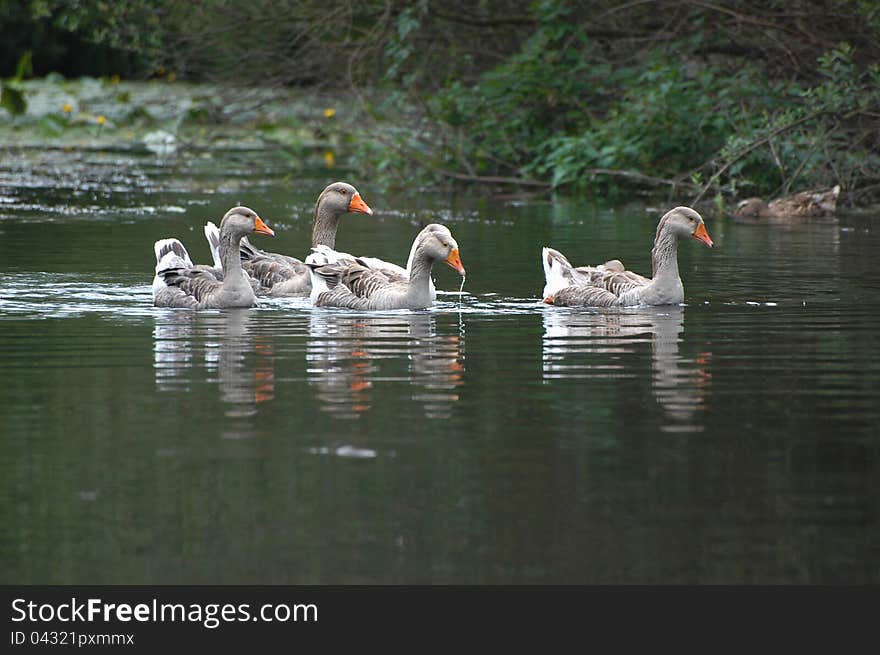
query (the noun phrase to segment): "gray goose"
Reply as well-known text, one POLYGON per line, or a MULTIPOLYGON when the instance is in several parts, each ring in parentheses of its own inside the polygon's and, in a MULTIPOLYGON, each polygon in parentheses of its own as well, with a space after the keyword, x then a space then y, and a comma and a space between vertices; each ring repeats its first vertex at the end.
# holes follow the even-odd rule
POLYGON ((312 304, 317 307, 336 307, 361 310, 422 309, 429 307, 433 301, 431 289, 431 270, 435 261, 442 261, 463 276, 466 272, 461 262, 458 245, 447 227, 436 224, 427 225, 417 236, 412 247, 409 273, 405 279, 369 266, 359 260, 343 260, 328 264, 308 264, 312 274, 312 304))
MULTIPOLYGON (((405 268, 393 263, 378 258, 362 256, 357 257, 345 252, 336 251, 325 246, 320 246, 313 248, 313 252, 306 259, 306 264, 333 264, 343 261, 356 262, 362 265, 382 272, 392 281, 404 281, 408 280, 419 239, 415 239, 412 245, 405 268)), ((436 299, 436 290, 433 278, 428 282, 432 301, 436 299)), ((436 228, 447 230, 444 226, 437 224, 429 224, 422 231, 430 231, 436 228)))
POLYGON ((685 238, 694 238, 709 247, 714 247, 701 216, 690 207, 676 207, 665 214, 659 221, 652 251, 652 278, 646 278, 626 270, 617 259, 596 267, 574 268, 562 254, 550 248, 543 248, 542 257, 546 282, 543 293, 545 303, 560 306, 586 306, 601 307, 678 304, 684 300, 683 285, 679 274, 677 257, 678 241, 685 238))
MULTIPOLYGON (((308 296, 311 289, 311 279, 308 267, 299 259, 282 254, 266 252, 255 247, 245 238, 242 242, 240 250, 243 270, 253 279, 257 294, 279 297, 286 296, 308 296)), ((327 186, 320 194, 315 205, 311 244, 312 249, 326 248, 333 252, 339 220, 342 214, 353 212, 371 215, 373 211, 364 201, 355 187, 344 182, 336 182, 327 186)), ((217 257, 218 234, 216 227, 210 221, 204 228, 216 263, 217 257)))
POLYGON ((239 248, 241 240, 248 234, 257 233, 274 236, 273 232, 254 211, 246 207, 239 206, 231 209, 224 215, 219 228, 219 260, 223 270, 219 273, 212 267, 193 264, 183 244, 177 239, 164 239, 156 242, 154 249, 157 258, 156 273, 153 283, 153 304, 158 307, 175 307, 196 309, 253 307, 256 303, 256 298, 248 278, 242 270, 239 248))
POLYGON ((830 189, 805 191, 772 200, 768 203, 762 199, 756 197, 744 199, 738 203, 733 216, 748 218, 790 218, 828 216, 835 212, 841 185, 836 185, 830 189))

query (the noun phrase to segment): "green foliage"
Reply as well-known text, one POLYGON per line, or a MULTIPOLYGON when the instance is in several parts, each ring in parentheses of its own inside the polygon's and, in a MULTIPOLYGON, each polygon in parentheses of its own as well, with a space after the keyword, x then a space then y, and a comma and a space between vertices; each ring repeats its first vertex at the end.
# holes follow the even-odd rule
POLYGON ((3 82, 0 92, 0 106, 8 111, 13 115, 20 115, 26 112, 27 104, 22 92, 9 84, 8 82, 3 82))
POLYGON ((16 67, 15 80, 20 81, 33 75, 32 56, 32 52, 28 49, 20 58, 16 67))
POLYGON ((672 177, 696 167, 722 145, 732 128, 730 117, 745 94, 755 88, 748 71, 726 78, 710 67, 688 76, 683 72, 680 62, 664 57, 650 63, 644 70, 629 70, 617 75, 623 93, 604 114, 572 133, 548 139, 539 151, 540 155, 530 168, 538 173, 550 175, 555 186, 585 183, 591 169, 610 169, 647 172, 658 177, 672 177))
POLYGON ((8 111, 11 115, 15 116, 24 114, 27 110, 27 103, 23 91, 17 87, 17 83, 32 75, 32 65, 31 67, 32 53, 27 50, 19 59, 16 69, 16 74, 12 79, 2 82, 2 89, 0 89, 0 106, 8 111))
MULTIPOLYGON (((878 117, 880 110, 880 70, 876 63, 857 63, 855 48, 846 43, 820 55, 812 78, 774 78, 763 61, 704 56, 718 44, 707 30, 665 42, 642 54, 612 60, 575 20, 567 2, 545 2, 535 7, 536 28, 516 53, 471 81, 451 79, 425 101, 422 113, 408 119, 410 129, 395 129, 394 148, 373 144, 368 155, 377 172, 413 178, 412 162, 422 165, 423 177, 489 179, 504 176, 514 179, 545 181, 551 187, 593 191, 623 190, 634 180, 666 180, 695 189, 714 189, 715 198, 742 193, 770 194, 797 188, 841 183, 849 190, 877 183, 880 173, 878 117)), ((360 151, 358 165, 366 162, 360 151)))
POLYGON ((46 114, 39 119, 38 123, 44 135, 51 138, 56 138, 62 135, 69 124, 68 122, 56 115, 52 114, 46 114))
POLYGON ((415 46, 410 37, 421 26, 427 11, 427 0, 420 0, 404 8, 397 17, 395 24, 396 29, 389 40, 386 49, 386 56, 389 64, 385 73, 386 79, 395 79, 401 72, 415 50, 415 46))
MULTIPOLYGON (((358 88, 370 101, 350 109, 349 133, 339 124, 333 136, 354 153, 354 166, 388 180, 424 184, 464 180, 522 183, 535 188, 590 193, 626 192, 652 184, 716 199, 741 193, 764 194, 841 182, 852 201, 857 193, 880 195, 880 4, 866 0, 770 0, 765 3, 661 3, 555 0, 414 1, 358 0, 332 4, 319 0, 192 0, 93 0, 30 0, 18 3, 0 0, 0 64, 21 79, 52 61, 65 61, 57 36, 71 37, 82 65, 97 69, 111 61, 85 58, 86 45, 127 53, 158 77, 233 81, 253 86, 284 85, 344 92, 358 88)), ((224 107, 194 97, 177 122, 205 128, 224 121, 224 107)), ((129 106, 113 119, 148 124, 154 118, 122 91, 116 103, 129 106)), ((14 83, 4 83, 1 104, 12 113, 25 111, 25 97, 14 83)), ((266 123, 265 135, 296 134, 273 118, 266 123)), ((98 76, 120 71, 92 70, 98 76)))
POLYGON ((825 186, 840 182, 846 188, 855 189, 880 168, 875 115, 880 106, 880 73, 875 63, 863 69, 854 64, 852 47, 844 43, 819 57, 817 70, 821 80, 817 85, 806 85, 794 82, 777 86, 778 101, 770 104, 763 97, 753 101, 734 132, 729 135, 718 154, 718 161, 728 166, 719 180, 720 187, 732 193, 737 189, 750 193, 772 193, 788 190, 796 186, 825 186))
POLYGON ((589 69, 591 44, 567 18, 567 10, 554 3, 544 3, 539 8, 539 25, 520 51, 498 67, 483 74, 474 85, 468 86, 460 80, 452 80, 428 102, 429 117, 458 132, 453 139, 460 149, 460 156, 470 161, 476 171, 487 174, 499 165, 514 171, 526 166, 538 150, 557 134, 569 131, 590 117, 582 101, 585 90, 605 83, 603 71, 589 69))

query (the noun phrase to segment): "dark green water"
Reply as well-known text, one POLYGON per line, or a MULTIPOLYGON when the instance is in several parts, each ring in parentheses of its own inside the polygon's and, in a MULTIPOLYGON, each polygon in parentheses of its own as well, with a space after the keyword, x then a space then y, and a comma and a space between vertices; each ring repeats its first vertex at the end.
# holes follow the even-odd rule
MULTIPOLYGON (((350 173, 288 179, 265 153, 231 153, 223 160, 192 156, 165 161, 122 153, 6 151, 0 173, 0 412, 2 416, 0 580, 7 583, 880 583, 880 337, 879 217, 871 215, 769 225, 707 219, 717 250, 683 242, 679 253, 687 306, 646 310, 576 311, 541 306, 540 246, 552 245, 584 265, 617 256, 638 272, 649 273, 652 233, 665 206, 604 209, 571 202, 516 202, 421 193, 384 196, 350 173), (377 215, 344 217, 337 247, 403 262, 421 221, 443 221, 457 238, 468 273, 464 296, 442 294, 432 311, 363 314, 311 309, 305 300, 270 300, 253 310, 191 312, 150 307, 154 240, 178 235, 199 262, 210 258, 200 227, 240 201, 258 210, 279 236, 259 244, 304 257, 315 196, 336 176, 354 182, 377 215)), ((446 268, 435 271, 438 289, 457 293, 459 277, 446 268)))

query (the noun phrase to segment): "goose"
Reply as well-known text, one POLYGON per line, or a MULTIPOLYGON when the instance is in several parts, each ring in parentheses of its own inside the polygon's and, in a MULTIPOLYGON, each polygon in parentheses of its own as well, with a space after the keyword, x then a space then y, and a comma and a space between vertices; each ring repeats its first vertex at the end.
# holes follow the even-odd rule
MULTIPOLYGON (((306 264, 334 264, 342 261, 355 262, 372 269, 380 271, 394 281, 404 282, 408 279, 419 240, 417 238, 412 245, 405 268, 393 263, 378 258, 363 256, 357 257, 345 252, 336 251, 323 245, 312 248, 312 252, 306 259, 306 264)), ((429 291, 432 302, 436 299, 436 288, 433 278, 429 278, 429 291)), ((447 230, 444 226, 437 224, 429 224, 422 231, 431 231, 438 228, 442 230, 447 230)))
POLYGON ((805 191, 795 194, 775 199, 768 203, 762 199, 756 197, 744 199, 738 203, 734 212, 734 216, 747 218, 792 217, 811 217, 832 215, 835 211, 840 190, 839 184, 830 189, 805 191))
POLYGON ((158 307, 178 307, 196 309, 253 307, 256 303, 256 297, 249 281, 242 269, 239 251, 239 244, 246 234, 257 233, 274 236, 273 232, 253 210, 239 205, 229 210, 221 221, 219 231, 219 260, 221 271, 207 265, 194 265, 183 244, 175 238, 158 240, 153 246, 157 261, 153 286, 153 304, 158 307))
MULTIPOLYGON (((243 270, 252 278, 258 295, 279 296, 308 296, 311 288, 309 268, 299 259, 282 254, 265 252, 253 246, 246 237, 241 242, 240 251, 243 270)), ((329 252, 333 252, 339 220, 342 214, 352 212, 372 215, 373 211, 364 201, 355 187, 345 182, 336 182, 327 186, 319 195, 315 205, 311 244, 312 248, 326 248, 329 252)), ((215 263, 219 260, 219 231, 213 223, 209 222, 205 226, 205 235, 210 245, 215 263)))
POLYGON ((430 306, 433 301, 430 288, 432 266, 435 261, 442 261, 464 277, 465 271, 460 258, 459 248, 449 229, 441 225, 432 224, 425 227, 414 240, 408 276, 404 279, 364 264, 359 260, 352 261, 344 260, 327 264, 314 263, 309 265, 312 277, 311 301, 315 307, 337 307, 360 310, 422 309, 430 306))
POLYGON ((678 240, 691 237, 710 247, 714 247, 701 216, 693 208, 680 206, 669 211, 659 220, 652 252, 652 278, 646 278, 626 270, 618 259, 596 267, 574 268, 565 256, 555 250, 545 247, 541 252, 546 281, 543 293, 544 303, 560 306, 586 306, 601 307, 680 304, 684 297, 683 286, 679 275, 677 258, 678 240))

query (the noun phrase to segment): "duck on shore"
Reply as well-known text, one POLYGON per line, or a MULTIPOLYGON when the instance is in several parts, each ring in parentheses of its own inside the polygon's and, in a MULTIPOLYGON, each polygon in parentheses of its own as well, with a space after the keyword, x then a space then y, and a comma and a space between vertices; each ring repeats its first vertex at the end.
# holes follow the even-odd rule
POLYGON ((738 203, 734 212, 734 216, 746 218, 797 217, 812 217, 832 215, 835 211, 840 191, 840 185, 836 185, 830 189, 805 191, 772 200, 769 203, 758 197, 747 198, 738 203))

